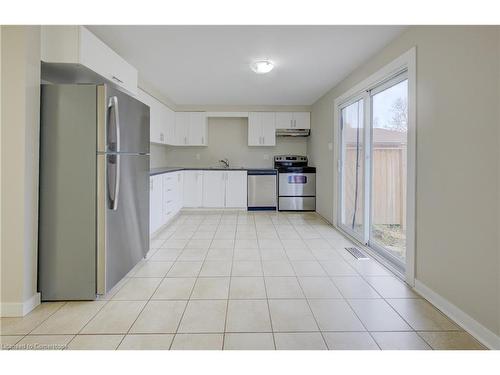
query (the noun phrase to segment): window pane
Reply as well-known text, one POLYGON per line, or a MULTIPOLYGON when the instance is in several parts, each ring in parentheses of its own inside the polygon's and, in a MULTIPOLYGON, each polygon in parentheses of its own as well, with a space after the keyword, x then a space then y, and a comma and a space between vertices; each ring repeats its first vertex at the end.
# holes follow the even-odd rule
POLYGON ((344 227, 363 237, 364 227, 364 196, 363 192, 364 176, 365 171, 364 166, 364 136, 363 113, 363 101, 360 100, 342 109, 341 113, 342 129, 342 187, 341 222, 344 227))
POLYGON ((407 159, 408 103, 408 81, 405 80, 372 96, 372 163, 373 167, 372 174, 372 227, 371 239, 383 247, 404 262, 406 243, 406 195, 407 159))

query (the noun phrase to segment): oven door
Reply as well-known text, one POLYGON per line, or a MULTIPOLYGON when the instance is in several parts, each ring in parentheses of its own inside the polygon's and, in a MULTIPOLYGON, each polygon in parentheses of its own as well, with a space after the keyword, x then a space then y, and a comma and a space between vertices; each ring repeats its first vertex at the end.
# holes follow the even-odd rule
POLYGON ((279 173, 279 196, 316 196, 316 177, 315 173, 279 173))

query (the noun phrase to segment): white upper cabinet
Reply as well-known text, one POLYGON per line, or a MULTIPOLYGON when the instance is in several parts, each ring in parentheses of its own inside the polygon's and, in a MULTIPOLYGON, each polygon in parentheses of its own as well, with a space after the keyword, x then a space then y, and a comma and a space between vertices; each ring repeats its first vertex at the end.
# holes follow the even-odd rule
POLYGON ((48 63, 61 63, 78 64, 82 65, 133 94, 137 93, 137 86, 138 74, 137 70, 98 38, 83 26, 61 26, 42 26, 41 31, 41 60, 48 63))
POLYGON ((248 120, 248 146, 260 146, 262 139, 262 113, 258 112, 250 112, 248 120))
POLYGON ((175 112, 175 140, 174 145, 187 145, 188 143, 189 118, 189 112, 175 112))
POLYGON ((292 128, 293 118, 292 113, 290 112, 277 112, 276 115, 276 129, 288 129, 292 128))
POLYGON ((175 112, 175 144, 182 146, 206 146, 208 143, 207 117, 205 112, 175 112))
POLYGON ((226 171, 203 171, 203 197, 202 206, 208 208, 219 208, 224 207, 225 203, 225 187, 227 175, 226 171))
POLYGON ((276 143, 275 128, 276 130, 275 117, 275 112, 250 112, 248 122, 248 146, 274 146, 276 143))
POLYGON ((247 171, 228 171, 226 179, 226 192, 225 207, 230 208, 247 208, 247 171))
POLYGON ((183 197, 184 207, 201 207, 203 199, 203 171, 197 170, 189 171, 184 171, 183 197))
POLYGON ((189 126, 188 135, 189 145, 206 146, 207 144, 207 118, 205 112, 191 112, 189 116, 189 126))
POLYGON ((275 146, 276 142, 275 128, 275 113, 269 112, 263 112, 262 119, 262 146, 275 146))
POLYGON ((150 107, 150 141, 153 143, 174 145, 175 140, 174 136, 175 132, 175 115, 173 111, 165 105, 141 89, 138 89, 137 98, 150 107))
POLYGON ((310 129, 310 112, 276 112, 276 129, 310 129))
POLYGON ((310 112, 294 112, 293 115, 294 124, 293 128, 300 129, 309 129, 311 128, 310 119, 310 112))

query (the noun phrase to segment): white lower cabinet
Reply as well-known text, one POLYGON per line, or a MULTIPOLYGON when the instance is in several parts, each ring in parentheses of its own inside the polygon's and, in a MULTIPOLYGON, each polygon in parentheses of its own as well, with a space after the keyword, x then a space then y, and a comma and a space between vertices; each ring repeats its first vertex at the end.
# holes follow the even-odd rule
POLYGON ((203 178, 203 207, 210 208, 247 208, 247 171, 204 171, 203 178))
POLYGON ((163 210, 162 199, 162 176, 160 175, 150 176, 150 234, 158 230, 162 225, 162 214, 163 210))
POLYGON ((178 212, 181 210, 184 204, 183 202, 183 198, 184 192, 183 193, 184 188, 183 181, 184 172, 183 171, 179 171, 175 173, 176 178, 177 190, 177 195, 175 211, 178 212))
POLYGON ((199 170, 185 170, 184 173, 183 206, 185 207, 192 208, 201 207, 203 199, 203 171, 199 170))
POLYGON ((227 171, 226 186, 225 207, 230 208, 247 208, 247 171, 227 171))
POLYGON ((202 207, 211 208, 217 208, 224 207, 225 203, 225 195, 226 175, 226 171, 203 171, 203 192, 202 207))
POLYGON ((171 220, 183 207, 190 208, 247 208, 247 171, 220 171, 186 170, 150 176, 150 234, 154 233, 171 220))
POLYGON ((183 206, 183 171, 160 174, 150 177, 150 234, 155 232, 170 221, 181 209, 183 206))
POLYGON ((177 185, 174 173, 169 173, 162 175, 163 191, 162 204, 163 208, 162 217, 162 222, 167 223, 169 219, 175 215, 175 210, 177 195, 177 185))

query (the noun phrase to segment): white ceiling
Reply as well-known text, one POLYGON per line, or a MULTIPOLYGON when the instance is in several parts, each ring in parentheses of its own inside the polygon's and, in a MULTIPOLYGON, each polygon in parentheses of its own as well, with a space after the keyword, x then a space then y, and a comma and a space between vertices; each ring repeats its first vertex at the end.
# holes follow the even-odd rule
POLYGON ((141 77, 178 105, 310 105, 405 29, 401 26, 89 26, 88 28, 139 70, 141 77), (268 58, 275 62, 275 69, 266 75, 257 75, 248 67, 252 61, 260 58, 268 58))

